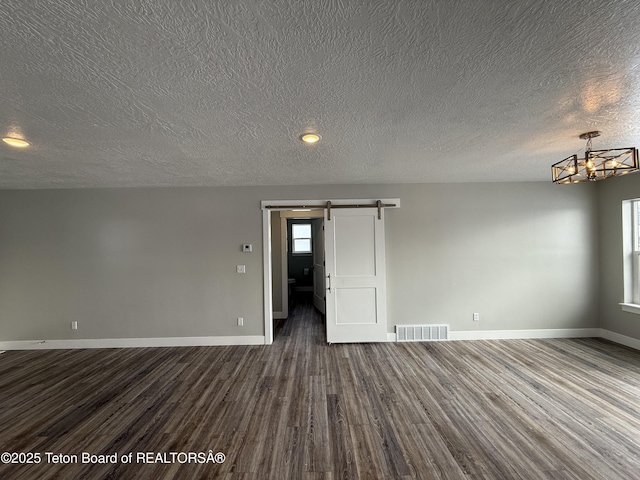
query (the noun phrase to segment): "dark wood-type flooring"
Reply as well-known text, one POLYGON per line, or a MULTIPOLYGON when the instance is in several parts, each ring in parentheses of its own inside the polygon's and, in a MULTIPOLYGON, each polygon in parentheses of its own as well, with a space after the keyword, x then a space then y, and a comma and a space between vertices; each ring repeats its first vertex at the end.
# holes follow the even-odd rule
POLYGON ((295 315, 278 327, 273 346, 252 346, 34 351, 10 351, 0 355, 0 452, 51 452, 57 454, 133 454, 133 464, 57 464, 45 462, 35 465, 0 464, 0 479, 100 479, 104 478, 179 479, 386 479, 626 479, 640 478, 640 352, 598 339, 516 340, 394 344, 326 345, 322 318, 307 304, 296 306, 295 315), (206 452, 210 450, 227 455, 224 464, 136 463, 137 452, 206 452))

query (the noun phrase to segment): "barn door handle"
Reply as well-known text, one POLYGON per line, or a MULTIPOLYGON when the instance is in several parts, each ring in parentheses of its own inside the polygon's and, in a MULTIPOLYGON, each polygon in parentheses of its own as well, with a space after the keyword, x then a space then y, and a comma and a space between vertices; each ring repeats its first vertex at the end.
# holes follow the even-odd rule
POLYGON ((327 274, 328 284, 327 290, 330 292, 331 292, 331 278, 330 273, 328 276, 327 274))

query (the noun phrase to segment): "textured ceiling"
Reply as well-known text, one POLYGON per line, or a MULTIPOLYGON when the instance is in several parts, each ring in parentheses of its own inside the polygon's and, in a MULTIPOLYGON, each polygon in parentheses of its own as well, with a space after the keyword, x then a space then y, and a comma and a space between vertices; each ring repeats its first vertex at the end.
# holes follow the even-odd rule
POLYGON ((250 185, 550 180, 550 164, 585 148, 578 134, 593 129, 603 130, 593 148, 640 146, 640 2, 617 0, 510 1, 405 0, 290 0, 233 2, 156 0, 118 2, 3 0, 0 4, 0 136, 21 135, 33 144, 22 151, 0 143, 0 188, 32 188, 176 185, 250 185), (324 138, 312 147, 297 140, 303 131, 317 131, 324 138))

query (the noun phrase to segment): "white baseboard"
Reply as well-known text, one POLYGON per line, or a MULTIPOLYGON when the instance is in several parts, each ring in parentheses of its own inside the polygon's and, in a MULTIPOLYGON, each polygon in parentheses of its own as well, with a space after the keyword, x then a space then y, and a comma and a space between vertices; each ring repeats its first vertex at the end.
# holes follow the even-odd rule
POLYGON ((101 348, 127 348, 152 347, 211 346, 244 345, 265 345, 265 337, 260 335, 252 336, 222 336, 200 337, 175 337, 141 338, 99 339, 84 339, 13 341, 1 341, 0 350, 21 350, 72 349, 101 348))
MULTIPOLYGON (((453 341, 462 340, 488 340, 511 339, 559 338, 589 338, 602 336, 600 328, 580 328, 576 329, 540 329, 518 330, 497 330, 475 331, 450 331, 450 336, 449 340, 453 341)), ((387 342, 396 342, 397 340, 395 333, 387 333, 387 342)))
POLYGON ((280 311, 276 312, 274 310, 273 315, 273 319, 286 319, 287 317, 287 316, 284 312, 280 311))
MULTIPOLYGON (((88 348, 123 348, 156 347, 205 346, 250 345, 265 345, 265 337, 258 335, 253 336, 182 337, 140 338, 102 339, 76 339, 35 341, 0 341, 0 354, 7 350, 83 349, 88 348)), ((577 338, 600 337, 635 349, 640 350, 640 340, 604 329, 596 328, 585 328, 581 329, 554 329, 520 330, 455 331, 450 331, 450 340, 479 340, 553 338, 577 338)), ((396 333, 387 333, 387 342, 396 342, 396 333)))
MULTIPOLYGON (((600 328, 579 328, 577 329, 546 329, 524 330, 499 330, 477 331, 450 331, 450 340, 488 340, 511 339, 529 339, 552 338, 603 338, 628 347, 640 350, 640 339, 638 339, 600 328)), ((387 333, 387 342, 396 342, 396 333, 387 333)))
POLYGON ((497 330, 475 331, 450 331, 450 340, 487 340, 510 339, 524 339, 547 338, 575 338, 596 337, 600 336, 600 328, 578 328, 576 329, 540 329, 518 330, 497 330))
POLYGON ((599 337, 609 340, 622 345, 630 347, 635 349, 640 350, 640 340, 635 338, 616 333, 605 329, 599 329, 600 331, 599 337))

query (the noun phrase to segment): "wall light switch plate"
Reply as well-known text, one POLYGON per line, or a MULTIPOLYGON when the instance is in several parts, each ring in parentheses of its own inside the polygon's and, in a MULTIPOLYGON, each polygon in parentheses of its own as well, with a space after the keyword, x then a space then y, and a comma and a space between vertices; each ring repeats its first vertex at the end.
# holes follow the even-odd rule
POLYGON ((252 244, 243 244, 242 247, 242 251, 244 252, 248 252, 248 253, 252 252, 252 244))
POLYGON ((246 266, 244 265, 237 265, 237 273, 242 274, 246 273, 246 266))

